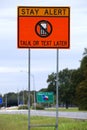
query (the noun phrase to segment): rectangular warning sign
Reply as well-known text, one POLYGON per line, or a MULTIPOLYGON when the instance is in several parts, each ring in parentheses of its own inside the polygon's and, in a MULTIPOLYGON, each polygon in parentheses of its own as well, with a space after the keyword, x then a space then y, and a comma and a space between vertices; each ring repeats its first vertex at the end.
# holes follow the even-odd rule
POLYGON ((69 8, 64 7, 66 8, 63 7, 62 8, 60 7, 19 7, 18 15, 21 16, 37 16, 35 17, 40 16, 69 16, 69 8))
POLYGON ((65 48, 65 49, 70 47, 70 8, 68 7, 28 7, 22 6, 24 7, 18 7, 18 25, 17 29, 18 43, 18 48, 57 48, 62 49, 60 48, 65 48))

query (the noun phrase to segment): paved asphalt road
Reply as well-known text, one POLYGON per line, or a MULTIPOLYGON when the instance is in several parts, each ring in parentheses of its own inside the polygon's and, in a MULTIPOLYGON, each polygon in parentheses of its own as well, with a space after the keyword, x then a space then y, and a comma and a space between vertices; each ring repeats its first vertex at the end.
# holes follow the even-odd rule
MULTIPOLYGON (((58 112, 58 116, 60 117, 64 117, 78 119, 86 119, 87 121, 87 112, 58 112)), ((30 112, 32 113, 29 113, 33 116, 42 116, 55 117, 56 116, 56 112, 52 111, 48 111, 38 110, 31 110, 30 112)), ((0 110, 0 114, 28 114, 28 111, 26 110, 0 110)))

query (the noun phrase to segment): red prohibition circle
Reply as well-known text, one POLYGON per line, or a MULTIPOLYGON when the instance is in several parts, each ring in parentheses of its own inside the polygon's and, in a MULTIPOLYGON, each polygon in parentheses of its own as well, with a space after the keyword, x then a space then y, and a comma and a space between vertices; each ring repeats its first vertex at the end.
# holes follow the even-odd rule
POLYGON ((35 27, 35 31, 38 36, 44 38, 48 37, 52 32, 52 26, 50 22, 45 20, 42 20, 38 22, 35 27))

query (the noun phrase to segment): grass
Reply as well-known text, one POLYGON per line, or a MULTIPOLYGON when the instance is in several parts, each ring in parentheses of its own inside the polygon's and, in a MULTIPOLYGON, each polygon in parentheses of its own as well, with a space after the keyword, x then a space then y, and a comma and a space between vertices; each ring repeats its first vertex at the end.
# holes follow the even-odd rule
MULTIPOLYGON (((59 107, 58 109, 59 111, 68 112, 80 112, 78 108, 76 107, 70 107, 67 109, 64 107, 59 107)), ((46 108, 47 111, 56 111, 56 108, 46 108)), ((87 112, 86 110, 83 112, 87 112)))
MULTIPOLYGON (((7 115, 3 114, 5 115, 0 115, 0 130, 28 130, 28 119, 27 115, 7 115)), ((59 130, 87 130, 87 120, 79 120, 71 119, 63 118, 59 118, 59 130)), ((55 122, 55 118, 46 117, 32 116, 31 119, 31 124, 40 124, 38 125, 43 124, 43 125, 46 124, 50 124, 52 125, 53 124, 54 126, 55 122)), ((35 128, 37 127, 32 127, 31 130, 55 130, 55 128, 53 127, 39 127, 35 128)))
POLYGON ((77 107, 71 107, 67 109, 65 108, 59 108, 59 111, 63 111, 70 112, 78 112, 79 111, 77 107))

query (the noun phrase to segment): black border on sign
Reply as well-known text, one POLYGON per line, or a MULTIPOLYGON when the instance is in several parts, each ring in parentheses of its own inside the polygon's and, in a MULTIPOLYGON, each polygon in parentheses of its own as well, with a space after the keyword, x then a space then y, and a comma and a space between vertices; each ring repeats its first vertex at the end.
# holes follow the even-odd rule
POLYGON ((60 7, 54 6, 56 7, 51 6, 49 7, 45 6, 39 7, 41 6, 18 6, 17 9, 17 48, 22 49, 30 49, 28 48, 33 49, 69 49, 70 47, 70 7, 65 6, 67 7, 65 7, 61 6, 63 7, 59 6, 60 7), (19 17, 68 17, 68 46, 66 47, 20 47, 19 44, 19 17), (68 8, 69 12, 68 10, 68 16, 19 16, 19 8, 68 8))

